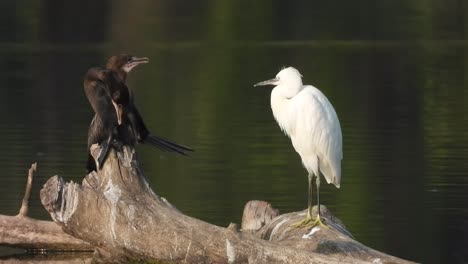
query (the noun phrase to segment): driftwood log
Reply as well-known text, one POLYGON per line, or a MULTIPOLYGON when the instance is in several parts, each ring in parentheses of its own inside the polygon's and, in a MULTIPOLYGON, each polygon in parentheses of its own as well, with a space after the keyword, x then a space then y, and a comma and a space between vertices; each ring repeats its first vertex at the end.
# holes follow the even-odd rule
POLYGON ((62 230, 57 224, 51 221, 45 221, 33 219, 28 217, 29 203, 34 174, 37 169, 37 164, 34 162, 28 172, 25 194, 18 215, 12 216, 0 215, 0 245, 26 249, 30 251, 42 251, 46 249, 50 251, 62 251, 66 250, 81 251, 91 251, 95 248, 88 243, 65 233, 62 230))
MULTIPOLYGON (((153 192, 140 169, 134 148, 124 147, 123 152, 111 151, 102 169, 97 173, 91 173, 84 178, 82 184, 67 182, 57 176, 50 178, 41 191, 41 202, 50 214, 55 223, 45 221, 44 226, 49 224, 61 227, 64 232, 56 230, 59 238, 68 237, 76 239, 76 249, 89 249, 89 245, 93 246, 95 260, 104 262, 159 261, 174 263, 411 263, 371 249, 354 240, 339 219, 335 218, 325 207, 321 206, 325 222, 330 228, 292 229, 288 227, 303 218, 306 211, 280 215, 268 202, 252 201, 245 205, 241 231, 233 223, 226 228, 215 226, 197 219, 184 215, 166 200, 153 192)), ((99 147, 93 146, 92 151, 94 156, 100 152, 99 147)), ((2 235, 5 231, 0 228, 0 245, 3 244, 2 235)))

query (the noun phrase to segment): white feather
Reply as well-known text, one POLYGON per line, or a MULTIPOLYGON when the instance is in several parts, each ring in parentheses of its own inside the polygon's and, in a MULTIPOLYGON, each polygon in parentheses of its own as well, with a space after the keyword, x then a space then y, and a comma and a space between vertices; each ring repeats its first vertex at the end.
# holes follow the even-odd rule
POLYGON ((342 135, 339 121, 336 113, 332 105, 321 91, 310 85, 303 86, 300 73, 295 69, 290 67, 280 71, 277 76, 277 86, 272 90, 271 97, 271 105, 274 116, 280 127, 291 139, 293 146, 301 157, 303 164, 307 171, 319 177, 319 171, 322 173, 328 183, 332 183, 339 188, 341 179, 342 141, 342 135))

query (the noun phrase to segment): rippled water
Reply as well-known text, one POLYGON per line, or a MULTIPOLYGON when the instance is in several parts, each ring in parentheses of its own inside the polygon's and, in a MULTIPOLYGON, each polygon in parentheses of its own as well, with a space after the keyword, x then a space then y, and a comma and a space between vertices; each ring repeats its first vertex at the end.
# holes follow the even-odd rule
MULTIPOLYGON (((403 5, 401 14, 388 7, 367 7, 372 13, 387 8, 389 13, 380 14, 390 22, 343 27, 354 17, 344 17, 338 26, 322 13, 332 8, 323 3, 312 10, 317 17, 295 17, 300 8, 287 9, 283 4, 262 2, 243 15, 241 7, 249 1, 240 1, 225 7, 217 2, 203 2, 182 8, 179 4, 163 6, 157 15, 134 19, 127 28, 115 17, 122 14, 125 4, 118 2, 106 16, 112 22, 103 29, 105 39, 86 42, 86 34, 78 29, 77 41, 47 20, 38 30, 46 39, 20 41, 24 29, 37 30, 19 22, 7 32, 14 41, 1 41, 0 100, 0 165, 3 175, 0 181, 0 214, 15 214, 19 208, 27 172, 31 162, 38 161, 39 168, 34 187, 31 217, 45 219, 49 217, 37 199, 40 187, 50 176, 58 174, 69 180, 80 181, 84 174, 86 155, 86 132, 93 114, 82 90, 82 76, 90 66, 103 64, 110 54, 125 51, 150 58, 152 63, 136 68, 129 78, 129 85, 135 92, 136 102, 149 128, 154 132, 195 148, 196 152, 190 158, 164 153, 147 146, 138 147, 144 170, 157 193, 167 198, 186 214, 223 226, 240 221, 244 203, 255 198, 268 201, 285 213, 306 208, 307 178, 299 157, 274 121, 269 104, 270 89, 253 87, 254 83, 273 77, 282 66, 293 65, 301 71, 305 82, 321 89, 335 107, 342 125, 344 156, 342 166, 343 176, 341 190, 323 183, 321 190, 321 201, 346 224, 357 240, 371 247, 403 258, 426 263, 457 263, 467 259, 467 196, 468 120, 467 95, 468 44, 456 28, 444 27, 442 21, 450 16, 442 9, 430 20, 419 13, 411 13, 420 7, 403 5), (254 11, 263 10, 268 7, 257 20, 271 19, 273 30, 267 22, 250 24, 254 11), (281 25, 270 17, 284 11, 292 21, 281 25), (433 29, 425 28, 426 23, 432 22, 433 29), (10 33, 16 28, 20 37, 10 33)), ((147 2, 136 9, 155 8, 147 2)), ((48 4, 41 10, 55 10, 48 4)), ((437 6, 434 0, 429 6, 435 10, 437 6)), ((68 21, 67 17, 57 17, 61 21, 68 21)), ((445 23, 459 25, 451 19, 445 23)), ((358 10, 358 5, 346 8, 358 10)), ((457 12, 455 17, 466 16, 457 12)), ((449 10, 459 10, 454 5, 449 10)))

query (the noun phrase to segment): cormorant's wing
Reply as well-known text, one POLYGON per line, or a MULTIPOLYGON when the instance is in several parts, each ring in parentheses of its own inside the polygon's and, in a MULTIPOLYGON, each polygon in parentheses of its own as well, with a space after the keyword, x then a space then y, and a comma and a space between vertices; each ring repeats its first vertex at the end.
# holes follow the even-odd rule
POLYGON ((142 143, 145 139, 149 134, 149 132, 141 116, 136 107, 132 104, 130 104, 125 108, 125 112, 130 122, 135 136, 137 141, 137 142, 142 143))
POLYGON ((110 71, 106 72, 106 82, 108 86, 108 90, 110 94, 111 98, 115 103, 120 105, 125 106, 129 105, 131 102, 131 92, 129 88, 127 87, 126 83, 119 78, 115 71, 110 71))
POLYGON ((97 116, 99 115, 95 114, 89 126, 88 133, 88 139, 87 150, 88 154, 87 167, 88 174, 92 171, 96 171, 96 165, 95 161, 90 152, 90 149, 93 144, 98 144, 106 139, 106 132, 102 123, 102 120, 97 116))
POLYGON ((91 68, 85 76, 84 85, 85 93, 92 107, 96 114, 90 126, 88 133, 88 171, 91 171, 95 167, 92 163, 92 157, 90 157, 89 148, 92 144, 96 143, 101 144, 102 148, 103 148, 98 158, 99 166, 102 166, 109 150, 110 144, 114 136, 114 132, 117 128, 119 121, 115 107, 113 103, 109 88, 104 81, 108 72, 106 69, 96 68, 91 68))
POLYGON ((113 104, 112 99, 109 88, 102 79, 102 75, 105 75, 105 70, 97 68, 90 69, 85 77, 84 87, 86 95, 94 111, 101 120, 102 120, 104 128, 112 128, 118 125, 117 113, 113 104))

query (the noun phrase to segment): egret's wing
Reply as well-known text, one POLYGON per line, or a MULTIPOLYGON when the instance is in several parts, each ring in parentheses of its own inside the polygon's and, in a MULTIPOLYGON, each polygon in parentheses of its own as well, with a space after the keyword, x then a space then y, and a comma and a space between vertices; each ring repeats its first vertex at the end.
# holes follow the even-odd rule
POLYGON ((296 149, 302 157, 312 157, 317 154, 319 161, 319 168, 328 183, 332 183, 339 187, 341 178, 342 142, 342 135, 339 121, 336 113, 332 105, 321 91, 312 86, 307 86, 292 99, 293 110, 296 116, 296 123, 293 144, 296 149))

